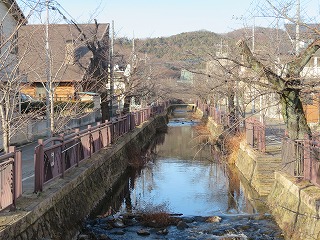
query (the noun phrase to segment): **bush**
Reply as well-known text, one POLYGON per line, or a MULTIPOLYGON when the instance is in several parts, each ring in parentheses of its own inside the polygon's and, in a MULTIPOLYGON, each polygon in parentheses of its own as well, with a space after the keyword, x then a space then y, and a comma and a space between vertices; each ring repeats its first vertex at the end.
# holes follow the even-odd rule
POLYGON ((92 101, 82 101, 84 102, 76 101, 59 101, 54 103, 54 110, 55 112, 59 112, 67 109, 71 109, 77 107, 79 109, 83 109, 88 108, 92 109, 94 106, 94 102, 92 101))
POLYGON ((27 113, 34 112, 45 111, 45 106, 46 106, 44 102, 40 101, 29 101, 31 102, 27 101, 29 102, 22 102, 21 105, 21 113, 27 113))

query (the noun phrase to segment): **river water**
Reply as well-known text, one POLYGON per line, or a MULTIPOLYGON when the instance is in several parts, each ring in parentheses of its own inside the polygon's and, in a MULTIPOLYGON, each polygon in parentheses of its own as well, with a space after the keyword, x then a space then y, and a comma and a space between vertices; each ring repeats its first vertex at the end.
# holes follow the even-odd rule
POLYGON ((237 171, 234 167, 229 167, 218 155, 213 153, 210 144, 207 144, 206 139, 199 131, 200 120, 185 118, 172 118, 168 124, 167 133, 159 135, 155 140, 155 144, 149 150, 141 156, 146 162, 145 167, 135 168, 130 168, 115 188, 109 191, 106 198, 85 222, 85 226, 79 239, 87 239, 84 237, 95 235, 94 239, 283 239, 281 231, 268 213, 268 209, 262 205, 260 199, 254 202, 245 196, 248 189, 244 188, 237 171), (132 220, 137 212, 152 212, 155 211, 168 212, 188 223, 185 228, 178 229, 176 225, 166 227, 166 231, 163 235, 151 227, 141 225, 136 222, 127 225, 119 222, 124 214, 131 214, 132 220), (214 223, 208 223, 207 218, 218 215, 222 222, 214 223), (145 236, 140 236, 137 232, 142 229, 146 232, 145 236), (119 223, 115 226, 111 226, 110 221, 119 223))

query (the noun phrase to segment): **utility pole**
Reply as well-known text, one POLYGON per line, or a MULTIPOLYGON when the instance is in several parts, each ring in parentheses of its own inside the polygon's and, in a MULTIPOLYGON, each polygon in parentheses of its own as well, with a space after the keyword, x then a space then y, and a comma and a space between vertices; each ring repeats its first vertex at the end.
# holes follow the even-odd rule
POLYGON ((112 20, 112 32, 111 41, 110 58, 110 110, 110 118, 114 117, 113 116, 113 107, 114 89, 114 20, 112 20))
POLYGON ((296 43, 295 41, 296 45, 296 56, 300 55, 299 54, 300 48, 300 0, 297 0, 297 5, 296 22, 296 43))
POLYGON ((50 101, 52 97, 51 88, 51 74, 50 57, 49 38, 49 0, 46 0, 46 33, 45 40, 46 60, 46 119, 47 137, 49 137, 52 135, 53 125, 54 124, 51 120, 51 114, 53 114, 52 109, 53 109, 53 105, 52 101, 50 101))
MULTIPOLYGON (((255 49, 255 16, 253 16, 253 20, 252 33, 252 52, 254 55, 255 49)), ((252 90, 251 88, 252 96, 253 96, 252 101, 252 106, 251 113, 254 114, 255 114, 255 89, 254 86, 252 90)))
POLYGON ((255 49, 255 16, 253 16, 253 20, 252 33, 252 53, 254 53, 255 49))

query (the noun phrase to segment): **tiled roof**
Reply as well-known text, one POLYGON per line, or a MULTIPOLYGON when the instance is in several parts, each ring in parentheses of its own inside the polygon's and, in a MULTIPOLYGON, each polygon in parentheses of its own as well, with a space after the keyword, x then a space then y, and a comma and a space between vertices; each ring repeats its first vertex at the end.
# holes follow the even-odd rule
MULTIPOLYGON (((82 80, 85 70, 89 65, 92 54, 86 46, 83 36, 73 24, 49 24, 49 43, 51 59, 51 73, 55 82, 73 82, 82 80), (74 53, 74 64, 66 64, 66 47, 67 43, 73 43, 74 53)), ((27 76, 28 82, 46 82, 46 72, 45 25, 27 25, 22 27, 19 33, 19 56, 22 61, 19 70, 27 76)), ((89 41, 95 37, 96 25, 94 24, 78 24, 79 28, 83 31, 89 41)), ((99 24, 96 36, 98 40, 103 40, 108 41, 109 24, 99 24)))

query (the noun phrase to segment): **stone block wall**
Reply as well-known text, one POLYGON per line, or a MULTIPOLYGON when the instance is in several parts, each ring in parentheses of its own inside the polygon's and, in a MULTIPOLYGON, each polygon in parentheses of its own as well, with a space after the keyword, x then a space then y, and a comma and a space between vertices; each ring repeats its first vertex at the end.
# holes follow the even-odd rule
POLYGON ((285 234, 286 239, 298 240, 299 239, 309 240, 320 239, 320 188, 314 186, 307 181, 297 179, 283 172, 275 172, 275 183, 271 192, 268 197, 268 204, 275 219, 285 234))
POLYGON ((244 140, 240 145, 239 155, 236 164, 237 167, 243 176, 258 193, 261 196, 265 196, 269 194, 271 190, 274 183, 274 172, 280 169, 281 165, 281 157, 280 153, 268 154, 261 154, 257 151, 256 151, 246 144, 244 140))

